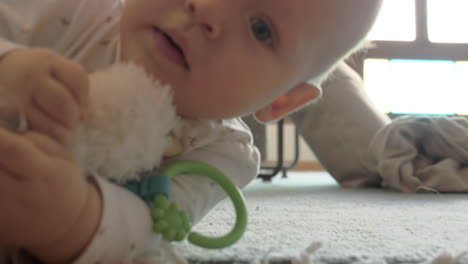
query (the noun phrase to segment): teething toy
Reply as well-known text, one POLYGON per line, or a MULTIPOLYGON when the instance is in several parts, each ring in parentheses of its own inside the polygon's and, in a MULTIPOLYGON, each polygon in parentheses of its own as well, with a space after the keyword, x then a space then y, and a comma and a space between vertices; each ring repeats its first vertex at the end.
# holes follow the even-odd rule
POLYGON ((159 175, 143 177, 141 181, 130 181, 124 185, 146 201, 150 201, 152 205, 153 231, 161 233, 166 240, 173 241, 182 241, 188 234, 188 241, 198 246, 213 249, 223 248, 230 246, 239 240, 245 231, 247 223, 247 211, 244 198, 238 187, 234 184, 219 170, 205 163, 197 161, 178 161, 163 169, 159 175), (236 212, 236 222, 232 230, 226 235, 218 237, 209 237, 195 232, 189 233, 191 228, 188 216, 185 212, 181 212, 175 204, 168 201, 170 197, 170 179, 182 173, 193 173, 206 176, 221 186, 226 192, 232 201, 236 212))

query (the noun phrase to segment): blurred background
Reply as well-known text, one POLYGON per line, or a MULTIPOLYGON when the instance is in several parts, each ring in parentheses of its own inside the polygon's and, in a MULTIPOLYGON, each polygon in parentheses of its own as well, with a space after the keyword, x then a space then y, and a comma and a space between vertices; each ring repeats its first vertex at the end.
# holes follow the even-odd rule
MULTIPOLYGON (((377 21, 367 38, 374 43, 374 47, 354 55, 347 61, 363 78, 365 91, 380 111, 386 113, 392 118, 407 114, 452 115, 468 115, 468 88, 468 0, 385 0, 377 21)), ((267 125, 265 129, 266 137, 256 141, 261 146, 266 166, 273 167, 278 160, 282 160, 285 166, 295 170, 322 170, 312 151, 311 151, 299 135, 296 146, 294 125, 286 120, 281 131, 276 124, 267 125), (278 136, 283 134, 283 147, 280 153, 278 136)))

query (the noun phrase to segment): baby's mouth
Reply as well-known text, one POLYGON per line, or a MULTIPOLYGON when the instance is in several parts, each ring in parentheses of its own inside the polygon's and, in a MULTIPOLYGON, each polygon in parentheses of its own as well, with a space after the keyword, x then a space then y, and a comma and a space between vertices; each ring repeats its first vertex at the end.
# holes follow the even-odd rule
POLYGON ((153 30, 156 32, 157 36, 159 35, 157 43, 158 48, 162 55, 166 57, 170 61, 188 70, 190 69, 183 48, 167 33, 162 31, 154 26, 153 30))

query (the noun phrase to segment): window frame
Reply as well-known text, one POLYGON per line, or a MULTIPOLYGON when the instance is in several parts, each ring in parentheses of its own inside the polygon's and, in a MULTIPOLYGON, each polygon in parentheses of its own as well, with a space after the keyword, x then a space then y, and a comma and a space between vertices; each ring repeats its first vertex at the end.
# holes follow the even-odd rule
MULTIPOLYGON (((428 14, 428 4, 427 0, 415 0, 416 24, 416 37, 414 41, 372 41, 373 44, 371 48, 359 51, 351 56, 346 62, 353 68, 364 78, 364 63, 366 59, 390 59, 419 60, 440 60, 463 61, 468 61, 468 43, 437 43, 429 41, 428 14)), ((406 114, 401 114, 387 113, 392 119, 406 114)))
POLYGON ((468 61, 468 43, 436 43, 429 41, 428 32, 427 0, 415 0, 416 20, 416 37, 414 41, 372 41, 373 47, 355 54, 350 58, 349 62, 362 77, 363 75, 364 60, 368 59, 397 59, 420 60, 441 60, 464 61, 468 61))

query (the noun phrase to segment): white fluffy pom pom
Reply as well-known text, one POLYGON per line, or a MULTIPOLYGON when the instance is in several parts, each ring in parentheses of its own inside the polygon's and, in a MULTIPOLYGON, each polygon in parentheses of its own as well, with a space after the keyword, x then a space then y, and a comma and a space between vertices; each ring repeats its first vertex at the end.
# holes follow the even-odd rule
POLYGON ((94 172, 105 177, 120 182, 130 179, 137 179, 139 172, 147 171, 159 166, 164 152, 168 145, 168 133, 176 126, 178 119, 172 101, 172 95, 170 87, 150 78, 143 69, 132 64, 116 64, 106 70, 90 75, 90 98, 89 111, 83 123, 77 128, 74 143, 74 153, 83 169, 89 172, 94 172))

